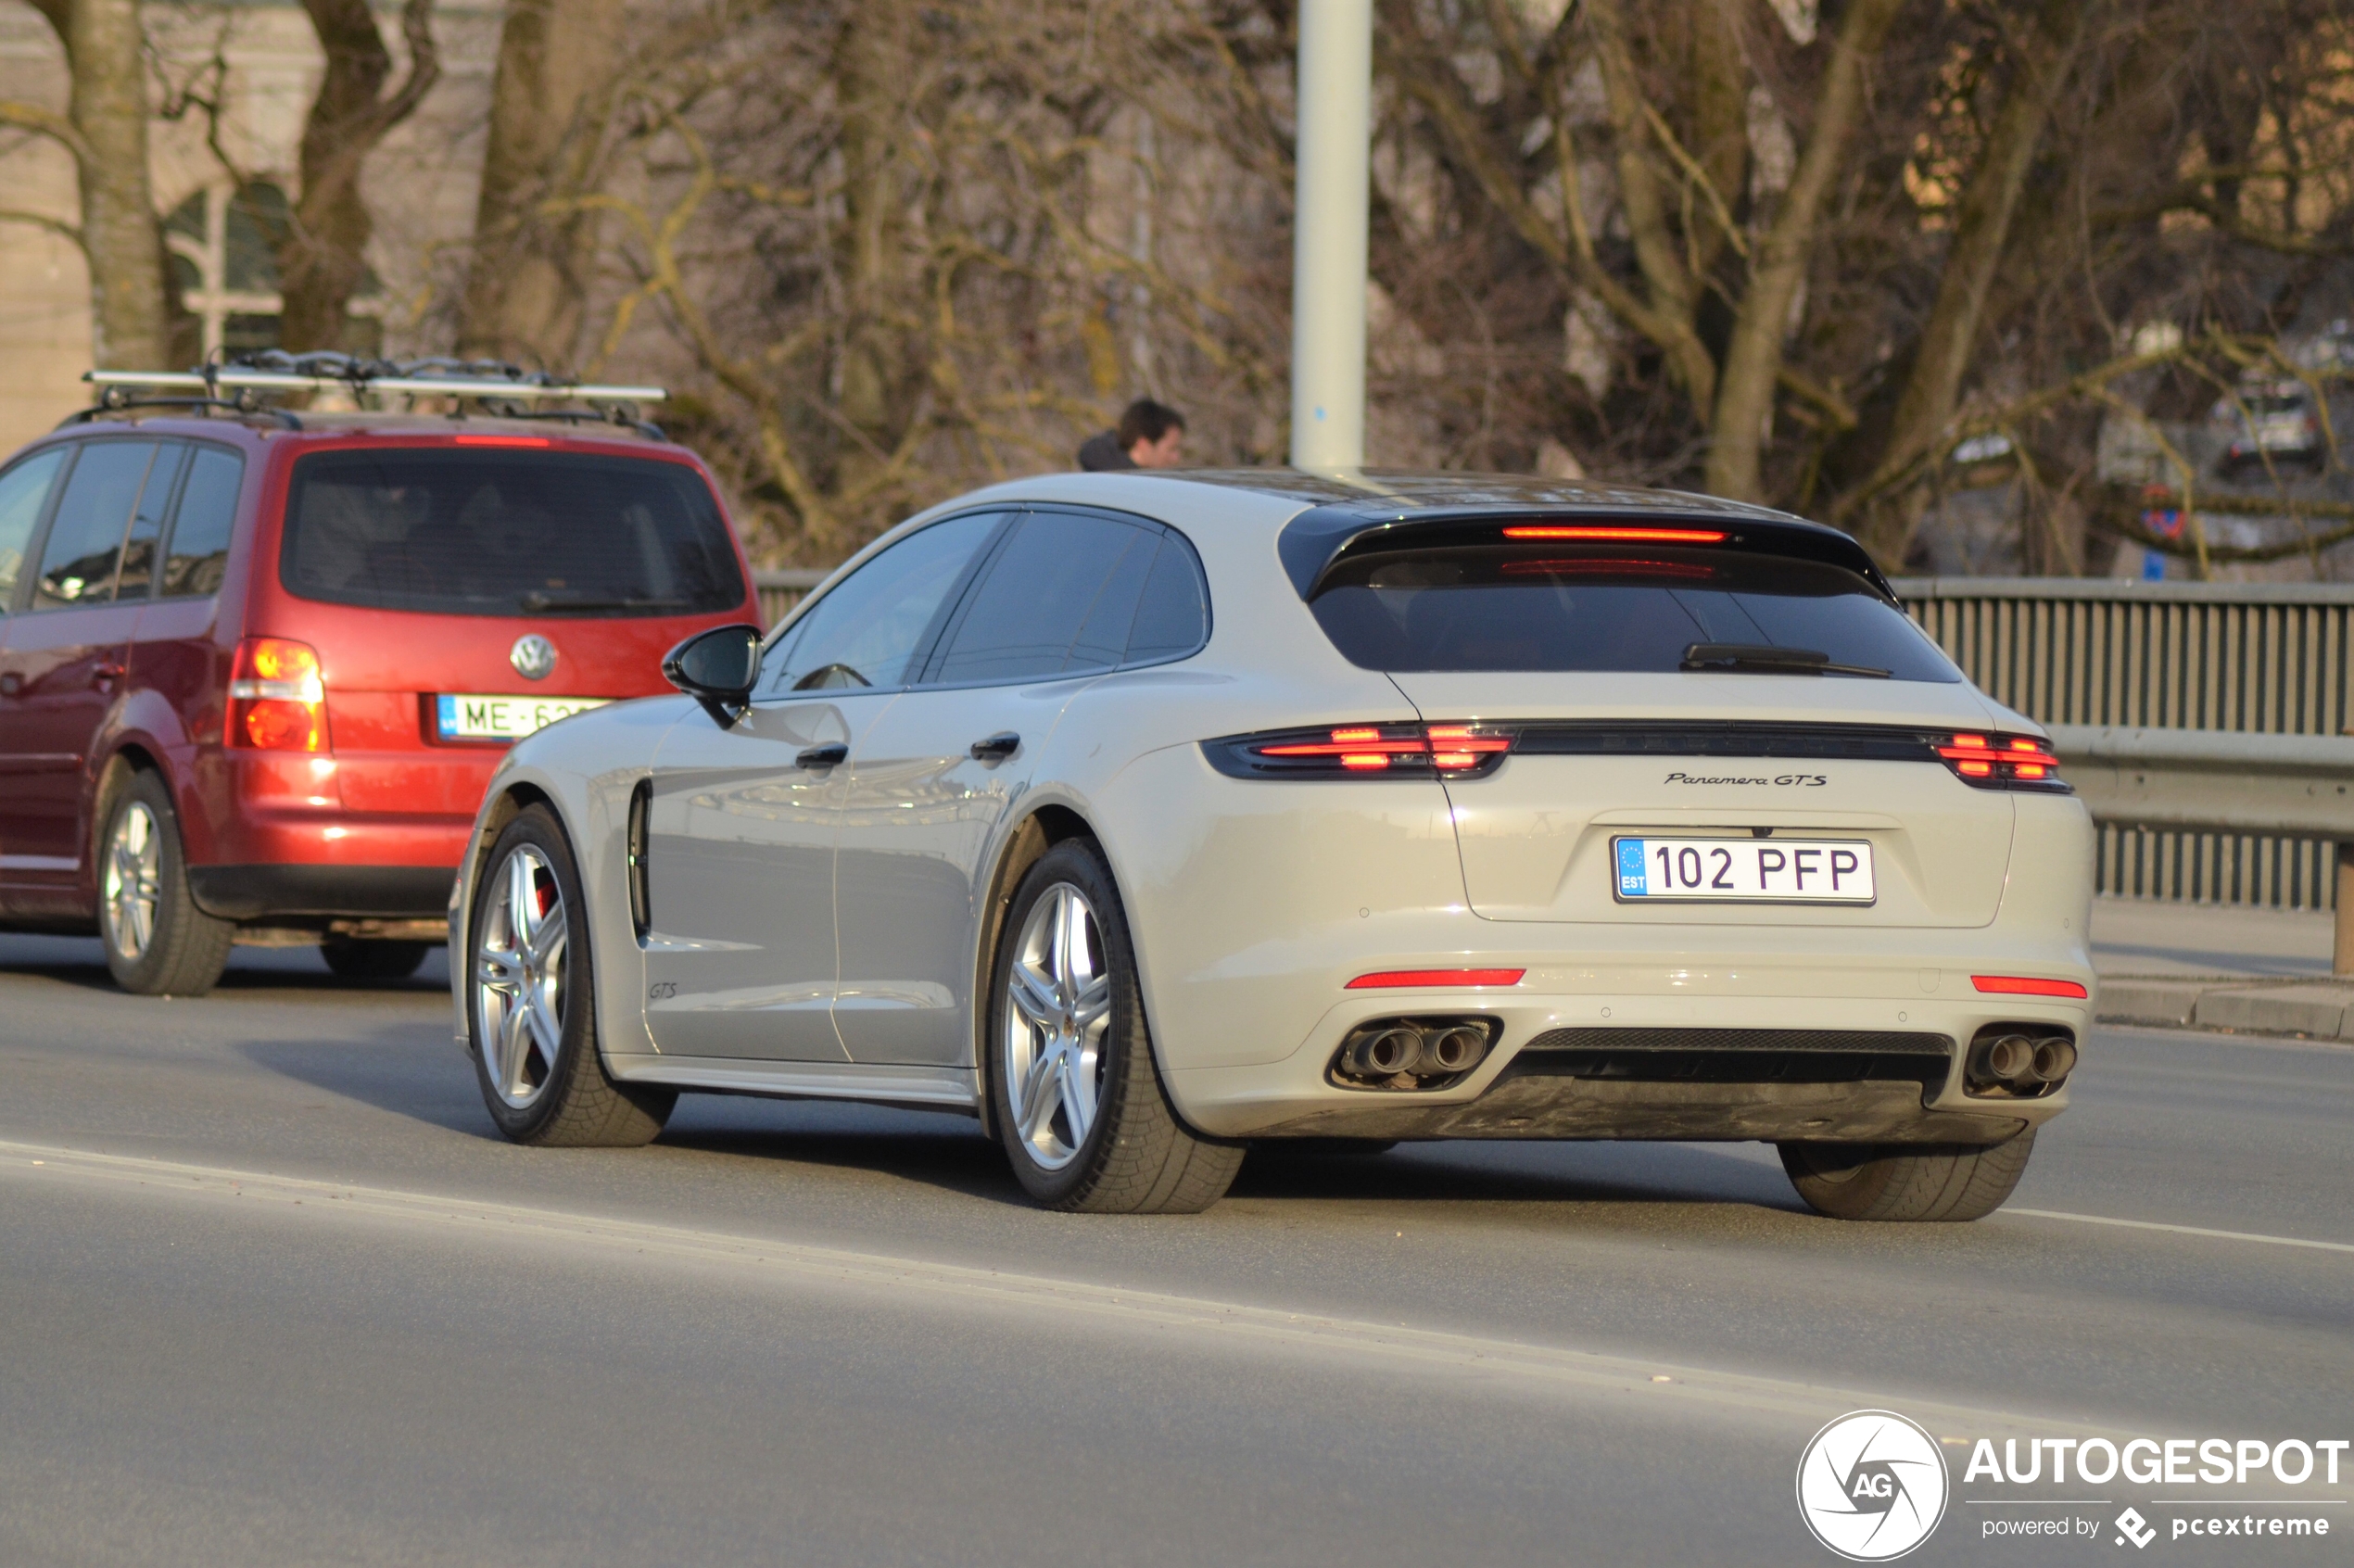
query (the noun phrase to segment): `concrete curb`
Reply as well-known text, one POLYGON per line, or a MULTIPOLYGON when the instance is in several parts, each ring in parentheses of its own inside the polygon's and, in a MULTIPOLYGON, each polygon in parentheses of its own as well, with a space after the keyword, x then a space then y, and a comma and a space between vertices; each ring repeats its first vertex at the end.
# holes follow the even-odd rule
POLYGON ((2120 977, 2100 982, 2096 1012, 2100 1022, 2194 1028, 2354 1042, 2354 984, 2325 980, 2293 980, 2254 982, 2245 978, 2120 977))

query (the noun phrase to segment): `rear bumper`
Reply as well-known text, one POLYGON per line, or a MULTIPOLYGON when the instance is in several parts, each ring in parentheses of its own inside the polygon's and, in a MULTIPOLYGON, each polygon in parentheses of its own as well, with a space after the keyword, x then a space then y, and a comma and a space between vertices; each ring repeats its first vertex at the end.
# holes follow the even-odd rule
POLYGON ((278 917, 446 917, 456 855, 449 866, 261 864, 187 867, 194 902, 215 917, 245 921, 278 917))
POLYGON ((1780 994, 1693 994, 1696 986, 1532 994, 1522 987, 1350 993, 1331 1008, 1297 1050, 1277 1062, 1170 1069, 1171 1096, 1189 1123, 1212 1135, 1234 1137, 1474 1138, 1997 1144, 2061 1112, 2069 1101, 2066 1084, 2032 1099, 1970 1094, 1964 1076, 1972 1038, 1993 1024, 2067 1034, 2085 1049, 2094 1002, 1975 993, 1964 974, 1905 970, 1906 996, 1893 985, 1782 990, 1780 994), (1358 1027, 1391 1018, 1436 1019, 1480 1017, 1496 1025, 1498 1045, 1464 1080, 1441 1089, 1390 1090, 1336 1082, 1328 1069, 1342 1042, 1358 1027), (1754 1052, 1755 1075, 1730 1064, 1754 1052), (1712 1056, 1693 1077, 1683 1076, 1695 1056, 1712 1056))

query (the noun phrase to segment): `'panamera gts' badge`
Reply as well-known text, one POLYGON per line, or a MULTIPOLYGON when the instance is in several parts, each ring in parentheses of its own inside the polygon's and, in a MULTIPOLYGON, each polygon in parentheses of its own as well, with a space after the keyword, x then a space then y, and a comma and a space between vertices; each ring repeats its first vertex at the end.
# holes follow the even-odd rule
POLYGON ((536 680, 543 679, 552 673, 557 658, 557 651, 552 643, 543 636, 534 633, 520 637, 511 649, 510 663, 518 674, 526 678, 536 680))

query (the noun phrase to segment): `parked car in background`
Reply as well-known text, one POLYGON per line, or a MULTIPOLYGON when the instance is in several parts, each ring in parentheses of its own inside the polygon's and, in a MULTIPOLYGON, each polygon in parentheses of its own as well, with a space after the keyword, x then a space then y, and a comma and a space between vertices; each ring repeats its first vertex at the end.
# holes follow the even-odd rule
POLYGON ((100 934, 116 980, 139 993, 200 994, 217 980, 233 943, 316 944, 337 975, 390 978, 411 972, 445 929, 452 877, 487 781, 511 742, 572 713, 660 689, 660 652, 694 631, 757 614, 748 567, 705 469, 690 452, 626 429, 513 419, 133 408, 95 410, 16 454, 0 475, 0 926, 100 934))
POLYGON ((749 624, 702 633, 665 661, 685 695, 608 708, 534 736, 509 752, 483 806, 452 926, 455 1019, 496 1124, 526 1144, 630 1144, 654 1137, 681 1092, 843 1097, 962 1110, 993 1130, 1029 1193, 1063 1209, 1168 1213, 1214 1203, 1252 1142, 1463 1138, 1772 1141, 1803 1197, 1823 1213, 1868 1220, 1970 1220, 2004 1201, 2066 1089, 2091 1012, 2092 824, 2036 726, 1978 691, 1907 616, 1853 537, 1786 514, 1696 497, 1497 476, 1196 472, 1047 475, 984 489, 908 521, 849 563, 770 635, 749 624))
POLYGON ((2311 389, 2295 379, 2247 383, 2214 405, 2209 418, 2234 432, 2220 464, 2226 474, 2268 462, 2277 465, 2296 464, 2318 469, 2327 462, 2327 447, 2321 414, 2311 389))

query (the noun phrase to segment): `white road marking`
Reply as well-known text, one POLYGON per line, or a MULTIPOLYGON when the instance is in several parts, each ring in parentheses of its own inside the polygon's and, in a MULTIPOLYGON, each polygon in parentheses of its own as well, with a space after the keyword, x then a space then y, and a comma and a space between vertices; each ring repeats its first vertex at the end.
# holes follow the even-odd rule
POLYGON ((2067 1212, 2044 1210, 2006 1206, 1998 1211, 2001 1215, 2112 1226, 2240 1242, 2262 1244, 2354 1254, 2354 1244, 2280 1236, 2067 1212))
POLYGON ((311 1220, 357 1219, 455 1227, 474 1235, 525 1242, 563 1243, 736 1269, 767 1280, 807 1287, 845 1286, 1012 1309, 1031 1323, 1046 1313, 1087 1316, 1128 1329, 1190 1331, 1226 1343, 1356 1357, 1400 1369, 1441 1370, 1549 1388, 1563 1394, 1638 1396, 1666 1404, 1812 1423, 1854 1410, 1897 1406, 1938 1430, 1977 1435, 2065 1430, 2125 1438, 2132 1433, 2058 1413, 2031 1416, 1880 1391, 1868 1392, 1668 1363, 1660 1360, 1332 1317, 1158 1292, 521 1206, 0 1141, 0 1178, 117 1189, 253 1209, 302 1208, 311 1220))

